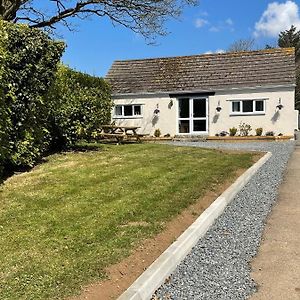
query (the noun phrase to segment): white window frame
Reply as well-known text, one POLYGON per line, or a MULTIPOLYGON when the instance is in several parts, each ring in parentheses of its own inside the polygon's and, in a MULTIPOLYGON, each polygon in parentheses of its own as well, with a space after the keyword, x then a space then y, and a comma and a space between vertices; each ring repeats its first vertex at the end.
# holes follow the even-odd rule
POLYGON ((266 113, 266 98, 261 98, 257 99, 232 99, 228 100, 230 104, 230 115, 265 115, 266 113), (253 101, 253 111, 251 112, 243 112, 243 102, 245 101, 253 101), (256 111, 256 101, 263 101, 263 106, 264 110, 262 111, 256 111), (239 102, 240 104, 240 110, 239 112, 233 111, 233 102, 239 102))
POLYGON ((116 119, 134 119, 143 118, 143 105, 141 104, 116 104, 113 109, 113 118, 116 119), (124 113, 124 107, 126 106, 131 106, 132 108, 132 115, 128 116, 125 116, 124 113), (139 115, 134 115, 134 107, 138 107, 136 106, 140 107, 141 114, 139 115), (122 114, 120 115, 116 115, 116 107, 121 107, 122 114))

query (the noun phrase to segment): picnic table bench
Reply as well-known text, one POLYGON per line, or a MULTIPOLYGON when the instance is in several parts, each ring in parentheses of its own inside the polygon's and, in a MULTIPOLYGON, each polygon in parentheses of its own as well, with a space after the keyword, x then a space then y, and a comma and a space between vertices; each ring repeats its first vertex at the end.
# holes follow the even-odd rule
POLYGON ((121 143, 125 140, 136 140, 137 142, 141 142, 140 138, 144 136, 143 134, 138 134, 137 131, 140 127, 136 126, 132 126, 112 125, 103 125, 101 126, 100 127, 100 137, 103 138, 114 138, 117 140, 117 144, 121 143))

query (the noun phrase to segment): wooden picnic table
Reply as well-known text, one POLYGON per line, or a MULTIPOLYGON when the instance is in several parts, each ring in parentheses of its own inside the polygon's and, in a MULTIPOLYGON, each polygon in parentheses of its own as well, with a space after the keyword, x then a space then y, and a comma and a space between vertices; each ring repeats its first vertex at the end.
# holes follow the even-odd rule
POLYGON ((142 141, 140 139, 143 135, 137 133, 137 129, 141 128, 137 126, 132 126, 112 125, 103 125, 101 126, 100 127, 100 136, 103 138, 116 138, 118 144, 119 144, 125 140, 130 140, 134 139, 138 142, 142 141))

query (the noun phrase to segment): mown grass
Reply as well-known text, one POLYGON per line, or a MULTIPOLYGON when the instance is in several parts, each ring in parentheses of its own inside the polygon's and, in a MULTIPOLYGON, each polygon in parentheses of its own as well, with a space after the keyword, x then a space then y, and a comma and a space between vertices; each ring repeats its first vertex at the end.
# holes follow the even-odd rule
POLYGON ((218 184, 233 176, 237 169, 249 167, 252 163, 253 154, 231 154, 197 148, 175 147, 166 145, 138 144, 139 145, 101 146, 98 151, 59 154, 50 156, 47 162, 40 165, 30 172, 11 177, 0 188, 0 299, 61 299, 79 291, 81 285, 105 278, 104 268, 128 256, 130 252, 142 239, 156 234, 163 229, 165 223, 209 190, 213 189, 218 184))

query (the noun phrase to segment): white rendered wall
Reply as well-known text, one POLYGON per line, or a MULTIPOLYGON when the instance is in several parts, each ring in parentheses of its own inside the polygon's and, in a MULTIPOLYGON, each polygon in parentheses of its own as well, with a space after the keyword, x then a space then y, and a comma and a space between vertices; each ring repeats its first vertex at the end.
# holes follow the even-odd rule
MULTIPOLYGON (((298 129, 298 111, 294 110, 294 87, 281 88, 274 88, 241 90, 221 92, 216 92, 215 96, 209 96, 208 103, 209 112, 208 121, 208 127, 209 135, 213 136, 223 131, 229 131, 229 128, 234 127, 238 128, 241 122, 251 125, 253 129, 250 134, 255 135, 255 128, 263 127, 263 134, 268 131, 272 131, 276 134, 290 135, 294 135, 294 129, 298 129), (246 100, 265 99, 265 115, 230 115, 230 100, 246 100), (279 100, 281 97, 282 110, 276 110, 279 100), (222 108, 221 113, 216 113, 216 108, 219 103, 222 108)), ((126 126, 140 126, 139 133, 148 134, 153 135, 155 129, 160 129, 162 135, 169 134, 172 136, 178 134, 178 106, 177 99, 172 99, 168 96, 160 96, 151 95, 147 96, 127 96, 122 98, 118 97, 113 98, 115 105, 134 104, 138 104, 142 105, 142 116, 138 117, 120 118, 114 118, 114 111, 111 118, 118 124, 126 126), (160 110, 159 117, 154 117, 154 111, 157 107, 160 110)))
POLYGON ((114 99, 115 105, 130 104, 138 104, 142 105, 142 117, 137 116, 124 118, 114 118, 114 111, 112 115, 113 120, 119 125, 130 126, 137 126, 142 127, 137 131, 140 133, 153 135, 155 130, 158 129, 160 130, 162 135, 170 134, 172 136, 176 135, 177 117, 177 110, 176 106, 177 104, 176 99, 173 99, 173 105, 171 105, 171 100, 168 96, 164 97, 145 97, 142 96, 138 97, 131 97, 131 99, 114 99), (160 111, 159 116, 154 116, 154 111, 157 107, 160 111))
POLYGON ((268 131, 273 131, 276 135, 280 134, 287 135, 294 135, 294 129, 298 129, 298 111, 294 110, 295 97, 293 88, 284 89, 280 88, 281 89, 269 89, 258 91, 247 91, 231 93, 217 93, 213 96, 209 96, 209 134, 212 136, 223 131, 229 131, 229 128, 234 127, 239 128, 239 124, 242 122, 250 125, 254 129, 249 133, 255 135, 255 129, 261 127, 263 128, 263 134, 268 131), (239 100, 242 99, 248 100, 257 99, 265 99, 265 115, 230 115, 231 107, 231 100, 235 99, 239 100), (216 110, 219 101, 222 108, 221 112, 217 115, 216 110), (283 106, 281 110, 276 109, 276 107, 279 103, 279 97, 283 106))

